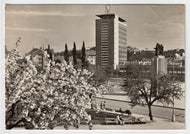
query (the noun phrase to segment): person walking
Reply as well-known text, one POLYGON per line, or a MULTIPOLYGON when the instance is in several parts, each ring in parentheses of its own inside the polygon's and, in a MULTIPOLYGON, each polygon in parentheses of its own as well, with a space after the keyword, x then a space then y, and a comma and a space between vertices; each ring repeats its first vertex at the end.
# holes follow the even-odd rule
POLYGON ((91 115, 88 115, 88 120, 89 130, 92 130, 93 127, 91 115))
POLYGON ((107 109, 106 108, 106 102, 104 100, 103 105, 103 110, 107 109))
POLYGON ((102 111, 103 108, 103 102, 101 100, 100 107, 102 111))
POLYGON ((116 119, 116 123, 122 125, 124 125, 124 121, 121 115, 117 115, 116 119))
POLYGON ((124 120, 120 114, 119 118, 120 120, 120 124, 123 125, 124 125, 124 120))
POLYGON ((92 121, 90 121, 89 124, 89 130, 92 130, 93 126, 92 121))

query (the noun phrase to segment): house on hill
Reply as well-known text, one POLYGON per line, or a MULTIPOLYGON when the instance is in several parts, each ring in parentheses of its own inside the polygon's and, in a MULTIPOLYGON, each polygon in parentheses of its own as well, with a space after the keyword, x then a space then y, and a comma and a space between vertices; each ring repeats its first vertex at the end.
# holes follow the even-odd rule
POLYGON ((44 69, 48 68, 48 67, 50 60, 54 60, 53 51, 51 50, 50 52, 50 48, 44 50, 43 48, 33 48, 30 52, 26 54, 26 56, 30 56, 30 59, 36 67, 38 71, 44 70, 44 69))

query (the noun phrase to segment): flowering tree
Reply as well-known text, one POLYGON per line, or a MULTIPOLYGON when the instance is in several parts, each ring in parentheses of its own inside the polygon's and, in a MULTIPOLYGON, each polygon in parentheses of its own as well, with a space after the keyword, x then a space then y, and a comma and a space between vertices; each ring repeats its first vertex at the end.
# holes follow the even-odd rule
POLYGON ((180 85, 179 81, 177 81, 172 77, 168 75, 159 75, 158 79, 156 80, 152 73, 151 74, 150 69, 143 67, 145 66, 137 65, 128 65, 126 71, 126 79, 125 86, 126 90, 125 90, 127 95, 130 100, 132 106, 135 106, 140 104, 145 105, 147 105, 149 113, 150 120, 153 120, 153 117, 151 108, 152 106, 156 101, 165 104, 173 104, 174 102, 174 98, 176 99, 180 99, 183 95, 183 91, 180 85))
POLYGON ((75 42, 74 42, 72 54, 73 54, 73 64, 76 69, 77 64, 77 60, 76 53, 77 55, 76 46, 75 42))
POLYGON ((90 107, 92 102, 90 97, 94 94, 95 96, 97 92, 96 88, 89 84, 92 79, 92 74, 86 70, 80 71, 75 70, 72 65, 67 65, 66 62, 59 64, 52 63, 47 66, 45 70, 38 72, 36 68, 33 64, 29 57, 21 57, 16 49, 14 49, 6 56, 5 63, 6 67, 5 72, 6 96, 6 128, 11 129, 21 123, 24 123, 25 128, 32 129, 51 129, 57 126, 64 125, 66 129, 68 125, 76 124, 76 121, 79 125, 81 120, 87 120, 88 116, 86 109, 90 107))

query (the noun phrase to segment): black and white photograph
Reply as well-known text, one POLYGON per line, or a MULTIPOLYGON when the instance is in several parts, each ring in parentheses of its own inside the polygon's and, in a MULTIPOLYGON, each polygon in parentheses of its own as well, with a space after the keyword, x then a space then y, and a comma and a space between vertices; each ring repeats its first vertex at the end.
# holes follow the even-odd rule
POLYGON ((186 62, 185 17, 186 6, 183 4, 5 4, 4 8, 5 32, 4 55, 4 79, 5 83, 4 96, 4 106, 5 130, 107 130, 185 130, 186 126, 186 85, 185 74, 186 70, 185 66, 186 62))

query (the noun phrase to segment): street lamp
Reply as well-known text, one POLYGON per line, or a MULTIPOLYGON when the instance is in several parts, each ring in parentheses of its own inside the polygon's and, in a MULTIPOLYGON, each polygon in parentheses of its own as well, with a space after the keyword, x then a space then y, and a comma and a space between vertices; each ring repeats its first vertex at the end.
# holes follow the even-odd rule
MULTIPOLYGON (((174 95, 174 78, 172 79, 173 85, 173 93, 172 97, 173 101, 172 114, 172 122, 175 122, 175 108, 174 95)), ((173 62, 173 77, 174 75, 174 60, 173 62)))
POLYGON ((172 98, 173 102, 172 113, 172 122, 175 122, 175 109, 174 96, 174 59, 173 62, 173 76, 172 80, 173 84, 173 93, 172 98))
POLYGON ((172 122, 175 122, 175 109, 174 105, 175 107, 174 102, 174 94, 172 98, 173 98, 173 102, 172 115, 172 122))

